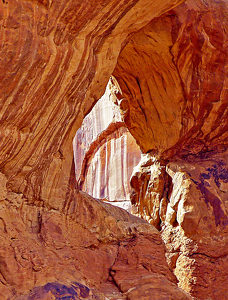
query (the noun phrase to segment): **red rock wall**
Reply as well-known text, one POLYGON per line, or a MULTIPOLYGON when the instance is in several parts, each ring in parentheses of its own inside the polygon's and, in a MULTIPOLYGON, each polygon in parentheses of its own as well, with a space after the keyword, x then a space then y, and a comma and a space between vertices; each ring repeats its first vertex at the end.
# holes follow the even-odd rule
POLYGON ((68 214, 42 207, 28 205, 23 195, 7 191, 5 185, 7 181, 4 175, 0 173, 1 177, 0 226, 0 300, 15 299, 21 300, 44 299, 59 299, 65 296, 75 300, 80 299, 98 299, 102 300, 127 299, 138 299, 146 294, 148 287, 151 293, 158 292, 158 284, 163 283, 159 288, 159 292, 169 297, 177 297, 181 299, 192 299, 175 285, 176 279, 170 270, 165 259, 165 251, 159 232, 153 227, 141 219, 137 218, 123 210, 97 200, 82 192, 75 193, 68 208, 68 214), (144 253, 149 251, 150 255, 145 257, 144 253), (126 256, 126 247, 130 248, 126 256), (155 257, 152 261, 149 256, 155 257))
POLYGON ((152 19, 182 1, 175 0, 157 1, 152 3, 148 0, 108 1, 103 0, 82 2, 77 3, 73 0, 53 1, 9 0, 0 2, 1 56, 0 72, 1 76, 0 86, 1 104, 0 109, 1 123, 0 166, 1 170, 8 178, 7 187, 16 192, 23 193, 31 203, 39 202, 57 209, 63 209, 68 196, 69 179, 71 175, 73 153, 72 146, 73 138, 84 117, 104 92, 108 80, 116 64, 117 57, 129 34, 140 29, 152 19))
POLYGON ((169 268, 171 267, 179 280, 179 285, 196 298, 226 299, 227 295, 227 156, 225 151, 227 147, 227 3, 223 1, 188 1, 174 9, 181 1, 170 0, 162 1, 135 0, 129 1, 89 1, 77 3, 73 0, 54 1, 6 0, 0 2, 1 49, 0 82, 0 164, 1 174, 0 229, 0 290, 2 299, 22 297, 30 292, 37 296, 33 288, 39 286, 43 297, 59 298, 57 291, 65 288, 65 295, 74 282, 89 286, 92 295, 105 299, 105 293, 101 292, 101 286, 111 281, 112 289, 115 281, 121 297, 131 299, 150 298, 152 294, 159 298, 190 299, 175 284, 175 277, 169 268), (135 188, 134 202, 139 214, 161 229, 165 248, 158 232, 152 226, 130 216, 123 211, 93 199, 76 189, 72 144, 72 140, 84 117, 103 93, 109 78, 113 72, 123 92, 118 101, 125 117, 125 123, 143 151, 149 155, 149 161, 143 161, 139 172, 133 176, 132 183, 135 188), (164 259, 165 249, 169 266, 164 259))
POLYGON ((196 155, 201 152, 224 151, 227 147, 227 76, 227 59, 226 55, 227 43, 227 28, 226 15, 227 7, 224 1, 213 2, 193 1, 189 0, 163 16, 153 21, 141 31, 134 35, 121 53, 114 74, 123 92, 125 117, 125 123, 145 153, 151 151, 167 159, 175 155, 180 156, 196 155))
POLYGON ((147 291, 148 283, 152 294, 158 290, 158 284, 165 283, 159 290, 168 297, 191 299, 175 285, 175 277, 169 269, 164 256, 164 247, 159 234, 153 227, 129 215, 122 210, 95 200, 76 189, 75 174, 73 159, 72 140, 84 117, 91 109, 104 92, 106 84, 115 66, 119 54, 132 33, 142 28, 153 19, 181 2, 176 0, 156 1, 143 0, 121 1, 105 1, 43 0, 0 0, 0 60, 0 168, 1 172, 0 191, 0 299, 23 299, 50 298, 59 299, 60 295, 77 299, 81 297, 113 300, 113 293, 119 298, 138 299, 140 293, 148 298, 147 291), (126 245, 136 253, 126 282, 123 269, 129 269, 129 265, 123 258, 126 245), (155 264, 137 249, 148 248, 153 252, 157 248, 155 264), (132 275, 145 269, 138 278, 132 275), (105 284, 110 285, 103 293, 102 289, 105 284), (120 256, 117 252, 121 246, 120 256), (118 288, 117 292, 114 280, 118 288))
POLYGON ((120 105, 128 128, 146 154, 134 172, 131 181, 133 187, 132 200, 136 215, 143 217, 160 230, 167 249, 167 259, 179 281, 179 286, 197 299, 226 299, 228 292, 226 283, 228 278, 227 266, 227 232, 228 228, 227 187, 228 162, 227 153, 227 115, 228 99, 226 95, 227 87, 227 18, 228 7, 226 2, 185 1, 186 2, 157 19, 133 36, 121 53, 114 74, 118 81, 122 92, 120 105))
POLYGON ((228 207, 227 203, 228 191, 227 187, 228 177, 228 169, 227 152, 203 158, 198 158, 187 160, 170 161, 166 163, 147 156, 147 159, 142 160, 132 175, 131 182, 134 191, 132 198, 135 214, 142 217, 158 228, 161 232, 163 240, 166 246, 166 255, 169 266, 172 268, 179 281, 179 286, 189 293, 197 299, 205 299, 205 295, 213 299, 225 299, 228 292, 226 282, 228 275, 226 266, 228 262, 227 234, 228 228, 228 207))

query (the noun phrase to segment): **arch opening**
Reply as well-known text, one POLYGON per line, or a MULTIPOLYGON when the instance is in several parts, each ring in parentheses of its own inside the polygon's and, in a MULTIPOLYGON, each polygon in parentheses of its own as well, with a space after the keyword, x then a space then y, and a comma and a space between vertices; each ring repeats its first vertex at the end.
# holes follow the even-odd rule
POLYGON ((130 179, 133 169, 138 163, 141 157, 141 151, 135 140, 123 122, 120 108, 114 103, 117 99, 115 95, 119 93, 112 83, 113 77, 109 81, 104 94, 99 100, 88 115, 85 117, 81 126, 76 133, 73 143, 74 155, 76 174, 76 179, 79 184, 79 188, 95 198, 104 199, 102 200, 123 208, 130 212, 131 208, 130 193, 131 195, 130 179))

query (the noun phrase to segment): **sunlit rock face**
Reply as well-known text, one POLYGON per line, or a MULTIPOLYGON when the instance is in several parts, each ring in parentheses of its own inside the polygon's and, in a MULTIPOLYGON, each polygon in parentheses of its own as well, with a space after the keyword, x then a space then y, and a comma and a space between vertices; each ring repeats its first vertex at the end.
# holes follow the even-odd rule
POLYGON ((163 240, 166 246, 166 255, 169 265, 173 270, 179 281, 179 286, 188 292, 197 299, 205 299, 205 294, 212 299, 225 298, 227 294, 228 290, 225 278, 228 278, 227 266, 228 262, 228 170, 227 151, 210 157, 170 161, 166 163, 148 155, 144 157, 135 169, 131 179, 131 183, 134 190, 132 194, 133 211, 137 215, 142 217, 155 226, 161 231, 163 240))
POLYGON ((228 166, 227 140, 228 132, 227 62, 228 28, 227 22, 228 8, 226 1, 188 1, 153 21, 132 37, 121 53, 114 73, 122 91, 120 106, 127 126, 144 153, 141 161, 135 169, 131 179, 133 189, 132 200, 135 214, 142 217, 161 230, 163 240, 166 246, 168 263, 173 269, 179 281, 179 285, 197 299, 226 299, 228 294, 227 280, 228 250, 227 244, 228 214, 227 198, 228 166))
POLYGON ((119 293, 115 298, 142 299, 151 299, 151 295, 171 299, 191 299, 176 286, 175 274, 179 281, 179 286, 198 299, 227 299, 227 155, 225 151, 227 147, 227 3, 223 1, 188 1, 177 7, 183 1, 173 0, 108 0, 89 1, 59 0, 9 0, 0 2, 1 49, 0 82, 0 232, 0 298, 4 300, 28 297, 35 291, 45 298, 76 298, 80 291, 72 286, 76 283, 99 299, 112 299, 111 292, 119 293), (130 215, 125 211, 94 199, 76 188, 72 141, 85 116, 104 92, 109 79, 112 74, 117 78, 121 91, 117 102, 121 107, 125 123, 145 155, 132 177, 131 181, 135 191, 132 195, 135 213, 144 218, 161 230, 161 235, 152 225, 130 215))
MULTIPOLYGON (((76 179, 79 181, 83 181, 83 178, 80 178, 82 171, 83 160, 91 145, 103 131, 105 131, 111 123, 117 123, 116 127, 123 127, 124 125, 121 117, 120 108, 113 103, 110 88, 110 83, 109 83, 103 96, 99 100, 93 108, 91 112, 85 117, 81 126, 78 130, 75 137, 73 142, 74 152, 75 165, 76 169, 76 179)), ((105 134, 103 135, 107 136, 109 133, 105 134)), ((100 144, 100 141, 95 144, 100 144)))
POLYGON ((147 292, 149 284, 151 294, 159 292, 169 298, 190 299, 184 292, 177 288, 176 281, 165 260, 165 250, 159 232, 142 220, 132 217, 125 211, 92 198, 76 188, 75 171, 73 156, 72 141, 85 116, 104 92, 109 79, 115 67, 120 52, 127 42, 131 34, 146 26, 150 21, 182 2, 178 0, 133 0, 129 1, 119 0, 78 1, 72 0, 11 0, 0 2, 0 24, 1 28, 0 41, 1 60, 0 67, 0 197, 0 296, 1 300, 34 298, 55 299, 86 297, 101 299, 131 299, 150 298, 147 292), (135 249, 133 259, 130 264, 123 258, 129 255, 131 249, 135 249), (130 271, 126 280, 124 273, 126 269, 130 271), (139 269, 144 271, 137 276, 139 269), (130 251, 125 252, 126 245, 130 251), (146 255, 149 247, 150 255, 146 255), (76 283, 82 288, 77 288, 76 283))
POLYGON ((0 128, 1 132, 0 151, 0 169, 8 178, 8 188, 16 192, 23 193, 30 203, 37 203, 57 209, 63 210, 69 194, 69 182, 72 175, 73 154, 72 142, 76 132, 80 126, 84 117, 104 92, 110 76, 116 64, 117 58, 129 35, 147 25, 154 18, 183 1, 175 0, 156 1, 142 0, 121 1, 94 0, 74 2, 75 0, 52 1, 46 0, 0 1, 1 50, 0 79, 0 128))
POLYGON ((165 258, 165 248, 159 232, 145 221, 134 216, 122 209, 95 199, 79 190, 72 198, 68 208, 68 213, 63 213, 43 207, 28 205, 22 194, 7 192, 6 185, 7 180, 4 175, 0 173, 0 185, 1 189, 0 204, 0 300, 7 300, 11 299, 24 300, 50 299, 54 300, 67 299, 93 299, 104 300, 129 299, 138 299, 147 295, 147 289, 152 293, 164 294, 171 299, 192 299, 176 286, 176 278, 169 268, 165 258))
POLYGON ((74 139, 73 145, 76 171, 76 176, 81 190, 86 192, 96 198, 101 198, 127 209, 131 212, 130 191, 130 178, 134 166, 137 165, 141 157, 141 151, 133 138, 123 123, 119 108, 113 102, 113 96, 111 90, 112 85, 110 80, 104 95, 97 103, 89 114, 85 118, 74 139))

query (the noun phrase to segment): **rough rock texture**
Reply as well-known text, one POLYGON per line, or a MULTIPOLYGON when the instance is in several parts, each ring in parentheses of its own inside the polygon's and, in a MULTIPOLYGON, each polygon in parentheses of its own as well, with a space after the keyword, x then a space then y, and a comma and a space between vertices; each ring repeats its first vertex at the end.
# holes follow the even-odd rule
MULTIPOLYGON (((95 200, 76 189, 72 144, 72 140, 84 117, 101 96, 116 64, 119 53, 126 44, 131 34, 141 29, 153 19, 182 2, 182 0, 151 1, 147 0, 109 0, 87 1, 65 0, 17 0, 7 1, 0 1, 0 78, 0 159, 1 181, 0 197, 1 203, 0 216, 0 298, 13 300, 19 297, 31 299, 39 297, 46 299, 76 298, 79 294, 78 286, 87 291, 86 285, 90 290, 88 297, 113 299, 112 290, 115 299, 124 297, 120 291, 132 292, 120 287, 122 280, 118 278, 119 271, 114 270, 119 290, 114 286, 112 277, 109 273, 118 255, 119 243, 127 243, 134 239, 140 243, 157 249, 156 256, 163 264, 153 272, 150 266, 147 276, 155 275, 157 282, 167 282, 165 290, 169 290, 170 296, 175 298, 177 290, 173 283, 176 279, 168 267, 164 255, 164 247, 157 231, 151 226, 129 216, 126 212, 95 200)), ((142 286, 140 277, 131 287, 136 288, 142 286)), ((139 268, 145 269, 139 261, 135 267, 135 274, 139 268)), ((152 291, 158 288, 151 282, 150 287, 152 291)), ((179 291, 186 300, 190 298, 183 292, 179 291)))
POLYGON ((84 117, 104 92, 109 77, 113 72, 119 83, 121 90, 117 95, 117 101, 122 109, 126 124, 143 151, 151 156, 148 162, 143 162, 141 173, 134 175, 132 183, 136 189, 133 197, 140 216, 144 216, 162 231, 162 237, 165 243, 167 260, 179 280, 179 285, 197 299, 227 299, 227 155, 224 151, 227 147, 227 3, 223 1, 188 1, 172 10, 183 1, 173 0, 109 0, 87 1, 65 0, 0 0, 0 60, 0 144, 1 196, 0 291, 2 299, 12 299, 26 295, 31 299, 36 292, 45 299, 78 297, 81 288, 87 291, 84 297, 106 297, 112 291, 121 298, 136 299, 151 299, 151 295, 165 299, 191 298, 175 286, 175 279, 164 258, 165 252, 159 232, 150 225, 131 217, 127 213, 92 198, 76 189, 72 144, 72 140, 84 117))
POLYGON ((105 137, 111 133, 107 130, 111 123, 116 123, 116 129, 125 126, 122 120, 120 110, 118 106, 114 104, 112 100, 111 83, 111 79, 110 79, 107 86, 104 94, 94 106, 91 111, 83 120, 81 127, 78 129, 73 141, 74 156, 76 172, 76 178, 79 182, 85 180, 79 177, 83 175, 82 167, 86 168, 83 164, 84 159, 92 144, 94 144, 92 151, 101 144, 102 138, 99 139, 99 137, 103 131, 108 131, 108 132, 102 135, 105 137))
POLYGON ((193 1, 189 0, 163 16, 153 21, 141 31, 131 37, 130 41, 123 50, 120 55, 114 74, 121 88, 123 101, 121 103, 125 117, 125 121, 130 131, 137 141, 144 152, 150 151, 168 159, 174 155, 182 156, 211 151, 224 151, 228 145, 227 116, 228 99, 227 94, 227 53, 228 39, 227 35, 228 25, 226 21, 228 8, 226 2, 220 1, 193 1))
POLYGON ((151 224, 160 229, 161 221, 164 221, 164 214, 166 214, 167 207, 169 195, 168 194, 169 190, 169 186, 168 177, 165 170, 165 164, 160 161, 157 161, 155 157, 152 157, 148 154, 142 156, 140 163, 134 169, 133 173, 131 177, 131 185, 133 189, 131 196, 131 201, 133 205, 133 210, 134 214, 144 218, 151 224))
POLYGON ((208 157, 185 160, 171 161, 167 164, 150 157, 147 154, 138 166, 132 176, 131 182, 134 189, 132 196, 132 201, 135 210, 135 214, 144 218, 159 229, 161 229, 162 237, 166 245, 166 256, 170 267, 174 269, 174 272, 179 281, 179 286, 189 293, 197 299, 226 299, 228 291, 227 285, 228 273, 227 269, 228 259, 228 179, 228 171, 227 152, 208 157))
POLYGON ((228 262, 228 239, 227 235, 228 231, 228 191, 227 187, 228 179, 228 168, 227 153, 203 159, 195 159, 197 160, 170 162, 167 166, 167 172, 172 179, 172 191, 169 203, 167 209, 165 224, 162 235, 167 247, 167 257, 170 264, 175 269, 175 273, 180 281, 179 286, 190 292, 190 294, 198 299, 210 299, 226 299, 228 292, 227 282, 228 276, 227 266, 228 262))
POLYGON ((190 0, 158 18, 133 36, 121 53, 114 74, 120 86, 119 102, 127 126, 145 154, 132 175, 131 183, 134 189, 132 200, 136 214, 144 218, 161 230, 163 240, 166 244, 167 260, 179 280, 179 285, 197 299, 227 299, 228 291, 227 283, 228 246, 227 241, 228 219, 227 192, 228 172, 227 139, 228 135, 227 58, 228 33, 227 20, 228 7, 225 1, 194 1, 190 0))
POLYGON ((119 107, 114 104, 111 88, 111 81, 109 81, 106 91, 102 98, 98 101, 91 111, 84 119, 81 127, 77 132, 73 142, 74 153, 76 172, 76 177, 81 190, 86 192, 96 198, 104 198, 116 205, 120 205, 127 209, 131 210, 130 193, 130 179, 133 169, 138 163, 141 157, 141 152, 134 139, 129 132, 122 121, 119 107))
MULTIPOLYGON (((165 248, 158 231, 143 220, 136 217, 117 207, 101 202, 82 192, 75 190, 75 194, 65 213, 31 205, 25 200, 22 194, 7 192, 5 187, 6 179, 1 173, 0 229, 0 300, 11 299, 69 299, 63 297, 71 297, 70 299, 125 299, 129 293, 128 299, 138 299, 134 294, 144 295, 145 284, 152 293, 158 289, 157 282, 164 282, 166 286, 158 288, 173 300, 176 294, 180 295, 181 299, 190 299, 188 295, 176 287, 176 278, 170 270, 165 259, 165 248), (118 291, 113 283, 113 277, 119 289, 118 291), (122 275, 127 272, 127 277, 122 275)), ((143 296, 139 299, 151 299, 143 296)))
POLYGON ((14 0, 0 2, 1 50, 0 79, 0 122, 1 126, 0 163, 1 170, 8 178, 7 187, 15 192, 22 193, 32 204, 38 201, 57 209, 63 209, 64 203, 68 194, 68 188, 73 159, 72 140, 84 117, 104 92, 108 80, 115 66, 118 55, 130 34, 145 26, 148 22, 182 1, 178 0, 153 1, 145 0, 118 1, 114 0, 83 1, 67 0, 60 1, 38 0, 14 0))

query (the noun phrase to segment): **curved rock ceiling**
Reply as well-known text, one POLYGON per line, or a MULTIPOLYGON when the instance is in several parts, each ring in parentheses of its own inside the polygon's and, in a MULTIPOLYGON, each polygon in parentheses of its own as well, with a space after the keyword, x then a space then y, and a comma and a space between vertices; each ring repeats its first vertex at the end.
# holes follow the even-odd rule
POLYGON ((145 155, 134 171, 130 182, 134 190, 131 203, 135 206, 135 213, 160 229, 166 246, 166 258, 179 281, 179 285, 197 299, 205 299, 205 295, 211 299, 226 298, 227 290, 220 274, 226 279, 228 274, 225 270, 228 256, 227 246, 228 216, 228 191, 227 186, 228 178, 227 139, 228 135, 227 60, 228 31, 227 20, 228 5, 226 1, 193 1, 189 0, 156 19, 130 38, 129 42, 121 52, 114 73, 122 92, 118 97, 126 125, 137 141, 145 155), (216 292, 212 282, 217 286, 216 292))
POLYGON ((127 41, 129 35, 145 26, 148 22, 182 1, 178 0, 154 1, 143 0, 119 1, 88 1, 84 2, 72 0, 54 1, 45 1, 13 0, 0 3, 1 37, 1 63, 0 67, 1 79, 0 85, 1 95, 1 105, 0 109, 1 125, 0 167, 2 172, 8 176, 8 187, 14 191, 23 193, 31 201, 41 201, 55 208, 63 209, 68 187, 72 163, 72 140, 84 117, 103 93, 109 78, 116 64, 117 58, 121 49, 127 41))
POLYGON ((227 7, 225 2, 219 1, 186 1, 185 3, 170 11, 159 18, 154 20, 139 32, 132 36, 129 42, 119 56, 117 65, 113 73, 118 81, 123 93, 123 105, 125 113, 125 121, 129 129, 145 153, 150 151, 158 156, 167 159, 176 155, 181 156, 216 151, 224 151, 227 147, 228 136, 227 129, 227 108, 228 104, 227 95, 227 52, 228 40, 227 36, 228 26, 226 20, 227 7))
POLYGON ((1 47, 0 82, 0 188, 0 299, 34 299, 38 297, 60 299, 71 297, 78 299, 85 293, 84 297, 113 300, 103 285, 110 284, 109 292, 118 286, 118 295, 124 299, 151 299, 151 294, 157 299, 192 299, 189 294, 198 299, 224 299, 227 295, 228 262, 227 237, 227 196, 228 192, 227 145, 227 1, 184 1, 114 0, 83 1, 69 0, 2 0, 0 4, 1 47), (112 74, 117 78, 123 95, 117 94, 125 119, 125 123, 145 154, 144 159, 132 177, 132 184, 135 190, 132 199, 138 215, 147 219, 158 228, 162 229, 161 234, 151 225, 142 220, 92 198, 77 189, 73 159, 72 140, 83 119, 103 93, 109 78, 112 74))

